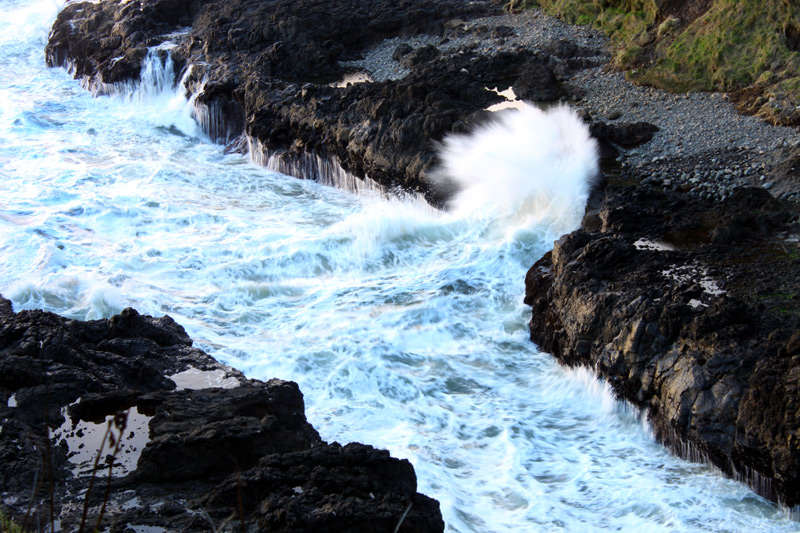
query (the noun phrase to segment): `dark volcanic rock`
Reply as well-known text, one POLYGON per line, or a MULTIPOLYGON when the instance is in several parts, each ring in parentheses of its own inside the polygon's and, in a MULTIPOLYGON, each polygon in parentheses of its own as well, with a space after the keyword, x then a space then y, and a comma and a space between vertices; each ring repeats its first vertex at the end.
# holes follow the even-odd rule
MULTIPOLYGON (((563 94, 548 61, 523 50, 496 53, 486 58, 464 49, 444 55, 434 47, 398 48, 394 56, 413 68, 413 74, 401 80, 359 84, 343 88, 327 85, 346 73, 339 62, 360 57, 368 47, 388 37, 425 33, 436 34, 464 19, 500 12, 501 5, 495 1, 417 0, 402 3, 366 0, 276 0, 217 2, 206 0, 179 2, 140 0, 120 8, 116 2, 72 4, 60 14, 46 49, 48 65, 68 65, 96 91, 110 90, 106 84, 135 78, 148 49, 168 39, 177 43, 170 53, 178 69, 194 66, 186 81, 188 90, 199 92, 195 102, 198 119, 212 138, 228 144, 243 133, 250 137, 255 156, 289 174, 336 180, 341 171, 360 177, 370 177, 388 189, 398 188, 422 192, 433 204, 443 204, 447 191, 432 190, 426 174, 436 163, 435 143, 451 132, 462 133, 483 120, 483 108, 502 100, 486 87, 508 87, 512 79, 523 98, 553 101, 563 94)), ((551 59, 568 70, 585 52, 564 42, 555 48, 551 59)), ((240 139, 234 146, 241 148, 246 144, 240 139)))
POLYGON ((404 57, 409 54, 415 50, 409 44, 405 43, 401 43, 401 44, 397 46, 393 52, 392 57, 395 61, 400 61, 404 57))
POLYGON ((117 2, 83 3, 69 4, 59 15, 45 51, 48 65, 62 65, 68 61, 74 64, 77 76, 100 76, 99 81, 107 83, 137 78, 141 59, 147 47, 161 43, 178 30, 191 27, 185 53, 199 59, 236 68, 243 61, 254 62, 259 75, 298 79, 322 78, 343 73, 337 62, 359 52, 369 45, 391 36, 424 32, 440 33, 443 23, 453 17, 484 14, 493 9, 492 3, 486 1, 465 3, 457 0, 417 0, 411 4, 387 1, 357 0, 276 0, 217 2, 210 0, 138 0, 120 7, 117 2))
POLYGON ((564 94, 560 87, 554 72, 550 68, 545 61, 538 58, 534 58, 524 63, 521 69, 519 77, 513 84, 513 89, 518 99, 529 101, 556 101, 564 94))
POLYGON ((406 189, 421 191, 435 204, 443 200, 439 191, 431 190, 425 174, 437 164, 436 145, 448 132, 464 132, 486 116, 485 108, 503 99, 488 89, 517 72, 527 56, 522 52, 501 54, 491 59, 465 53, 453 58, 435 60, 424 69, 414 72, 402 80, 353 85, 343 88, 298 84, 250 77, 244 87, 244 109, 256 110, 247 114, 247 131, 268 149, 289 160, 302 160, 303 154, 312 153, 336 158, 348 172, 358 175, 367 175, 388 186, 399 185, 406 189))
POLYGON ((533 307, 530 338, 566 364, 591 366, 610 382, 617 394, 647 411, 661 440, 694 459, 701 455, 732 476, 742 479, 763 495, 791 506, 800 504, 800 406, 798 399, 800 307, 800 260, 796 245, 783 243, 781 233, 798 213, 759 189, 741 189, 724 203, 702 202, 644 187, 609 191, 600 211, 586 216, 584 228, 558 239, 554 249, 532 267, 526 277, 526 302, 533 307))
POLYGON ((645 122, 613 124, 613 125, 598 121, 592 123, 590 128, 592 135, 601 142, 610 142, 625 148, 630 148, 638 146, 651 140, 655 133, 659 131, 658 127, 652 124, 645 122))
POLYGON ((153 0, 142 2, 137 0, 121 6, 115 2, 102 3, 82 2, 67 4, 59 14, 53 28, 45 53, 47 64, 51 66, 72 66, 76 77, 91 77, 104 84, 138 79, 143 59, 147 52, 147 47, 156 45, 165 40, 163 36, 179 28, 190 26, 208 0, 153 0))
POLYGON ((591 121, 590 126, 590 131, 593 137, 598 140, 601 161, 605 167, 615 162, 620 153, 619 148, 631 148, 648 142, 659 129, 657 126, 646 122, 611 124, 600 121, 591 121))
POLYGON ((343 447, 335 443, 316 447, 309 451, 267 456, 254 468, 243 472, 219 485, 207 500, 209 506, 234 509, 241 494, 245 498, 244 505, 258 502, 258 524, 262 531, 327 531, 332 532, 393 531, 404 516, 400 531, 443 531, 444 525, 439 517, 438 502, 416 492, 413 468, 409 462, 392 459, 386 451, 359 444, 349 444, 343 447), (240 492, 243 485, 247 491, 240 492))
POLYGON ((784 193, 794 194, 795 200, 800 199, 800 197, 797 193, 800 188, 800 146, 795 146, 791 147, 785 147, 777 153, 775 158, 776 162, 769 172, 766 177, 768 183, 772 183, 773 187, 770 192, 779 198, 784 193))
POLYGON ((412 51, 408 55, 403 55, 401 60, 408 68, 417 69, 426 64, 437 59, 441 56, 441 52, 435 46, 425 46, 412 51))
POLYGON ((320 442, 319 436, 306 422, 302 397, 295 383, 273 380, 263 385, 253 384, 232 389, 192 390, 151 394, 144 397, 137 404, 146 411, 154 410, 155 415, 150 422, 150 441, 142 453, 135 475, 137 479, 154 482, 190 480, 229 473, 252 466, 263 456, 309 449, 320 442))
POLYGON ((0 297, 0 416, 0 486, 8 513, 22 519, 31 507, 42 525, 56 517, 66 531, 78 529, 86 502, 88 526, 122 531, 127 525, 158 526, 169 530, 256 529, 275 531, 392 531, 402 520, 401 532, 443 531, 443 524, 437 502, 416 492, 416 477, 410 463, 363 444, 325 444, 305 418, 303 397, 295 383, 273 379, 266 383, 247 379, 239 372, 221 365, 195 347, 185 331, 169 317, 153 318, 128 309, 111 319, 81 322, 41 311, 13 312, 10 302, 0 297), (138 416, 145 420, 142 448, 137 461, 125 469, 124 450, 136 449, 127 436, 106 447, 97 474, 105 480, 84 496, 92 475, 71 461, 79 445, 94 446, 82 421, 104 424, 107 417, 116 428, 134 427, 138 416), (177 389, 168 377, 191 368, 225 375, 235 388, 177 389), (108 485, 110 464, 121 464, 108 485), (112 451, 118 441, 124 453, 112 451))
POLYGON ((440 33, 445 22, 452 18, 485 14, 494 9, 490 2, 480 1, 467 3, 455 0, 416 0, 412 2, 402 2, 363 0, 279 0, 265 1, 210 2, 193 24, 190 52, 198 51, 208 59, 232 58, 229 63, 238 63, 240 58, 257 62, 258 74, 286 79, 312 80, 341 75, 344 71, 336 62, 356 55, 370 45, 392 36, 420 33, 440 33))

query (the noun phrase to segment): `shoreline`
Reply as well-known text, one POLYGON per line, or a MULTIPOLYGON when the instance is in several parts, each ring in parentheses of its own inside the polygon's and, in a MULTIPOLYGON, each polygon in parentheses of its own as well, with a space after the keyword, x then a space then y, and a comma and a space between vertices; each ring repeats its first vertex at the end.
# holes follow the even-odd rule
POLYGON ((417 492, 415 471, 409 460, 392 458, 388 451, 357 443, 325 442, 306 419, 303 395, 295 382, 274 379, 264 382, 246 377, 198 349, 182 327, 167 316, 153 318, 129 308, 108 319, 84 321, 68 319, 40 310, 14 312, 10 301, 0 296, 0 399, 3 469, 0 475, 3 514, 24 527, 40 523, 62 532, 104 525, 114 531, 232 530, 240 525, 264 531, 334 531, 352 529, 433 533, 445 530, 438 502, 417 492))
MULTIPOLYGON (((681 403, 687 389, 667 390, 659 405, 647 403, 663 391, 650 392, 633 370, 649 369, 676 342, 695 345, 696 356, 685 367, 700 373, 716 347, 702 345, 698 322, 704 334, 716 333, 714 322, 720 313, 732 320, 729 335, 739 335, 735 315, 748 303, 775 304, 774 298, 759 295, 713 299, 703 296, 696 279, 679 279, 678 288, 668 288, 660 277, 657 287, 671 295, 666 303, 654 294, 624 317, 613 314, 639 286, 620 291, 629 279, 615 279, 611 289, 600 285, 616 272, 608 262, 615 255, 636 262, 631 246, 638 236, 661 241, 672 229, 696 236, 675 238, 681 263, 704 262, 717 253, 732 260, 737 249, 752 245, 791 243, 797 232, 796 206, 777 206, 761 193, 732 194, 737 187, 754 184, 781 198, 798 199, 799 181, 784 167, 798 145, 797 129, 782 129, 736 114, 726 97, 704 94, 672 95, 626 83, 621 74, 603 70, 609 54, 601 37, 586 38, 585 46, 569 46, 570 35, 593 32, 585 28, 573 28, 541 14, 529 13, 492 18, 498 25, 452 19, 442 22, 442 35, 459 53, 442 56, 422 46, 398 54, 397 64, 370 67, 377 78, 382 69, 395 73, 407 61, 410 74, 393 85, 390 81, 339 88, 278 76, 240 79, 239 48, 220 52, 220 63, 203 74, 220 75, 217 85, 206 88, 204 104, 210 109, 243 109, 245 131, 293 160, 313 152, 340 160, 344 171, 378 178, 379 182, 431 193, 433 203, 446 200, 446 193, 430 190, 424 176, 436 163, 428 143, 451 131, 464 131, 486 117, 485 108, 501 99, 485 91, 485 83, 504 79, 530 63, 531 48, 516 49, 507 22, 529 20, 553 30, 554 40, 538 44, 533 36, 526 37, 541 54, 533 59, 538 72, 551 72, 559 82, 549 88, 586 110, 585 117, 602 126, 622 131, 635 121, 646 120, 660 130, 637 147, 623 148, 605 139, 616 155, 606 160, 608 186, 605 199, 597 198, 589 208, 582 230, 562 238, 547 263, 538 263, 540 270, 554 269, 566 255, 598 268, 582 271, 587 281, 580 297, 589 303, 605 302, 595 309, 620 325, 586 336, 593 323, 580 332, 553 329, 551 324, 585 320, 569 303, 574 294, 564 290, 557 302, 549 294, 550 288, 560 285, 575 287, 574 280, 543 276, 527 296, 535 308, 531 333, 546 315, 550 322, 536 340, 565 364, 585 361, 610 381, 619 395, 663 418, 654 422, 665 437, 673 429, 677 442, 695 444, 718 466, 730 473, 729 461, 776 479, 775 465, 761 465, 758 454, 776 444, 753 438, 753 449, 732 449, 724 442, 735 431, 747 433, 758 420, 717 422, 721 407, 711 405, 699 420, 700 424, 729 424, 711 439, 675 425, 698 421, 681 403), (687 304, 701 316, 707 309, 717 315, 696 319, 690 312, 687 324, 668 316, 675 331, 661 331, 662 322, 644 316, 686 312, 687 304), (414 110, 412 114, 389 120, 393 104, 414 110), (487 55, 486 36, 503 48, 495 55, 487 55), (747 208, 758 212, 737 218, 728 211, 747 208), (438 88, 456 91, 429 99, 438 88), (377 120, 379 127, 363 126, 367 117, 377 120), (657 220, 660 211, 671 213, 672 220, 657 220), (427 125, 412 115, 437 118, 427 125), (642 337, 652 342, 639 354, 642 337), (679 218, 685 212, 693 223, 685 225, 679 218), (770 216, 769 209, 782 214, 779 219, 770 216), (615 290, 626 296, 614 300, 615 290)), ((742 344, 764 340, 783 358, 795 356, 792 331, 795 318, 792 306, 785 325, 775 315, 776 331, 751 331, 742 344)), ((791 442, 781 494, 771 490, 765 496, 794 505, 793 450, 791 442)), ((652 275, 671 269, 677 255, 649 255, 648 272, 625 273, 653 283, 652 275)), ((724 403, 726 409, 736 409, 749 393, 749 376, 736 374, 733 387, 736 403, 724 403)), ((781 264, 782 282, 792 275, 795 258, 788 251, 781 264)), ((184 63, 200 52, 196 44, 187 40, 179 52, 184 63)), ((262 59, 274 71, 286 67, 278 50, 273 58, 262 59)), ((791 366, 780 371, 792 376, 794 359, 766 362, 791 366)), ((716 375, 710 382, 689 382, 700 391, 723 378, 716 375)), ((739 279, 767 272, 738 270, 739 279)), ((713 264, 715 273, 725 277, 726 264, 713 264)), ((722 372, 735 371, 728 360, 722 372)), ((733 281, 722 287, 733 294, 733 281)), ((392 56, 402 41, 392 42, 392 56)), ((780 383, 790 393, 792 383, 780 383)), ((774 424, 759 431, 774 431, 774 424)), ((359 65, 348 60, 348 69, 359 65)))
POLYGON ((780 161, 774 161, 777 152, 786 158, 791 149, 800 146, 800 127, 775 126, 758 117, 740 114, 726 92, 670 93, 660 89, 639 85, 627 80, 625 73, 611 68, 609 41, 602 33, 587 26, 572 26, 544 13, 539 7, 515 13, 482 18, 467 22, 459 21, 457 34, 443 38, 431 36, 391 39, 366 52, 364 59, 343 64, 367 74, 374 81, 395 80, 406 76, 410 72, 391 56, 395 48, 403 44, 415 47, 433 46, 445 53, 469 47, 488 55, 499 52, 490 43, 498 44, 505 49, 522 48, 532 53, 542 53, 563 38, 580 48, 591 49, 594 55, 590 65, 559 80, 565 89, 567 102, 586 116, 612 124, 646 122, 659 127, 651 140, 639 146, 624 150, 617 159, 622 168, 638 174, 651 174, 648 183, 718 200, 728 197, 735 188, 745 186, 764 187, 778 198, 800 202, 800 181, 775 184, 773 174, 780 161), (501 38, 491 37, 498 28, 509 28, 501 38))

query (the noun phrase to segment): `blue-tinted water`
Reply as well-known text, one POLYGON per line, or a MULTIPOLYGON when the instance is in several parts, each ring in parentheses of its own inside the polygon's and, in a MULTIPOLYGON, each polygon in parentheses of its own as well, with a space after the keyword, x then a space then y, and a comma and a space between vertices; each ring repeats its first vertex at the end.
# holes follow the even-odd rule
MULTIPOLYGON (((577 226, 585 198, 584 181, 542 163, 534 172, 513 158, 501 164, 489 152, 516 153, 506 140, 491 148, 501 130, 477 141, 464 139, 451 146, 455 159, 478 152, 478 160, 448 169, 474 188, 446 215, 412 202, 363 196, 266 171, 244 156, 226 155, 194 126, 181 90, 141 90, 138 95, 94 98, 62 69, 45 69, 43 47, 60 4, 34 0, 0 1, 0 280, 0 291, 19 309, 40 307, 79 319, 107 317, 130 305, 152 315, 171 314, 210 354, 258 379, 277 377, 298 381, 305 395, 308 417, 326 440, 367 442, 413 461, 421 491, 439 500, 450 531, 792 531, 798 528, 776 507, 707 467, 676 459, 655 443, 646 423, 619 403, 585 370, 566 370, 528 341, 528 308, 522 304, 524 271, 550 247, 555 237, 577 226), (519 192, 530 174, 547 178, 519 192)), ((558 128, 549 118, 534 128, 558 128)), ((549 154, 532 154, 545 164, 549 154)))

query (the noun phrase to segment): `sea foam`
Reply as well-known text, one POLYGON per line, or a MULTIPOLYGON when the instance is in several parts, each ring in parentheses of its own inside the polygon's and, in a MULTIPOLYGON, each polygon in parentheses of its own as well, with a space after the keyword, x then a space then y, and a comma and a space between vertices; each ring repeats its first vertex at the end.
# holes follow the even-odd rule
POLYGON ((542 110, 525 104, 519 109, 505 110, 493 120, 469 134, 454 134, 445 138, 440 148, 441 165, 433 174, 434 182, 454 184, 457 191, 448 206, 451 211, 460 216, 512 216, 526 223, 548 223, 554 235, 574 229, 583 214, 583 209, 599 170, 597 142, 590 136, 588 127, 570 107, 564 105, 542 110))

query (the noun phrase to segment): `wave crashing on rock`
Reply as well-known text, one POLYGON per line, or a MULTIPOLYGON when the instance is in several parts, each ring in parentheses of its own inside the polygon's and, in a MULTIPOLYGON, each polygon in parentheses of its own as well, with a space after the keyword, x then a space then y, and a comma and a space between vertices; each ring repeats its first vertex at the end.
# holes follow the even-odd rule
POLYGON ((571 107, 560 105, 544 110, 526 104, 522 108, 503 112, 495 119, 479 127, 469 134, 454 134, 444 138, 439 150, 441 165, 433 175, 438 184, 450 183, 457 191, 448 207, 458 215, 474 215, 481 213, 494 213, 528 223, 548 222, 549 232, 556 236, 576 228, 580 222, 585 204, 599 171, 597 140, 591 137, 588 127, 571 107))

